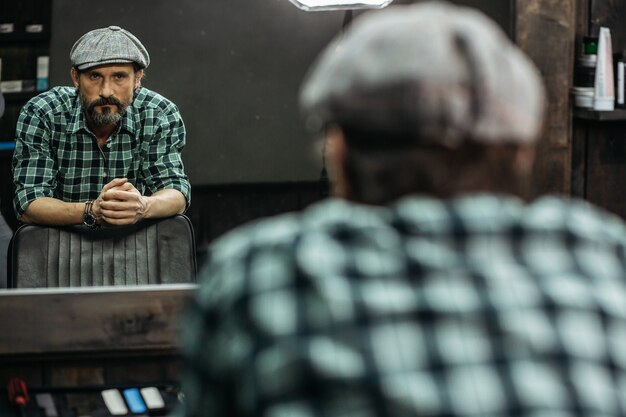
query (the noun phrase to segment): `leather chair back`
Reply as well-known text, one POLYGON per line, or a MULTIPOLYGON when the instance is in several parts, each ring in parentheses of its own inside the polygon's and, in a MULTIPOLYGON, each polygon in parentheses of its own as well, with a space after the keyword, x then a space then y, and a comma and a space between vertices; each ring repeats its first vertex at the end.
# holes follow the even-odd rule
POLYGON ((9 286, 15 288, 70 287, 159 284, 184 283, 195 282, 196 268, 196 253, 192 224, 185 215, 178 215, 169 218, 144 221, 131 226, 109 227, 94 230, 82 225, 65 227, 48 227, 32 225, 23 225, 14 233, 9 250, 9 286))

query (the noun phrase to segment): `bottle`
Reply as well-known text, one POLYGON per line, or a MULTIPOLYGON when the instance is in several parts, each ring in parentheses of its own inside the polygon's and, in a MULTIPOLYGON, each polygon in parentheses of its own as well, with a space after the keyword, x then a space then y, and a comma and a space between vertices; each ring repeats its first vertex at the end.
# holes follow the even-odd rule
POLYGON ((42 92, 48 89, 49 60, 49 56, 37 56, 36 77, 36 92, 42 92))

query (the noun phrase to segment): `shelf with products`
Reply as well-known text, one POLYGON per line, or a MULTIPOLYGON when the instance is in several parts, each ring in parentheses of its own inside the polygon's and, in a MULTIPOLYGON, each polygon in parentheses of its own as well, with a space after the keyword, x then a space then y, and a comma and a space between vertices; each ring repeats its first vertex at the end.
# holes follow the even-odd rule
POLYGON ((0 1, 0 87, 5 100, 5 111, 0 120, 0 211, 12 228, 17 226, 11 203, 14 190, 11 179, 11 159, 15 146, 15 130, 20 111, 26 102, 39 93, 47 89, 47 75, 38 77, 42 57, 49 57, 52 19, 52 0, 21 0, 19 1, 0 1))
POLYGON ((577 108, 574 111, 573 116, 577 119, 591 121, 626 121, 626 109, 622 109, 618 108, 612 111, 597 111, 589 109, 577 108))

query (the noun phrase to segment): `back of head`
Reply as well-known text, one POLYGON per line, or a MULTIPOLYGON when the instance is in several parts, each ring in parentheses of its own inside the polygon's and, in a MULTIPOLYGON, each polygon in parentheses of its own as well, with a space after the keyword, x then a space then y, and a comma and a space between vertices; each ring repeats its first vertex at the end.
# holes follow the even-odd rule
MULTIPOLYGON (((384 133, 386 137, 409 139, 419 144, 436 144, 453 148, 466 141, 481 143, 529 143, 536 140, 542 121, 544 92, 539 73, 531 62, 492 21, 478 11, 438 1, 406 6, 397 6, 369 13, 358 19, 346 34, 338 38, 325 50, 312 70, 302 89, 301 104, 310 126, 336 123, 344 128, 384 133)), ((393 147, 393 139, 381 138, 381 147, 393 147)))
POLYGON ((526 196, 530 178, 532 157, 522 164, 517 163, 521 148, 527 148, 537 140, 542 123, 544 91, 539 72, 529 59, 514 45, 497 25, 479 11, 438 1, 386 8, 381 11, 369 12, 356 21, 350 29, 327 47, 309 73, 301 92, 301 104, 309 128, 318 130, 331 125, 339 126, 349 150, 343 168, 349 193, 341 195, 364 203, 384 204, 410 193, 422 193, 444 198, 475 191, 503 192, 526 196))

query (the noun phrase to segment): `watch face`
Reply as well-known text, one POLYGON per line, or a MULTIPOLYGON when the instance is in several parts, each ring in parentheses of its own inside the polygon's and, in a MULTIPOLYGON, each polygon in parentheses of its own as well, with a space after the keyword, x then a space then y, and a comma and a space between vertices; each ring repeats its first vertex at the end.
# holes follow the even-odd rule
POLYGON ((85 213, 84 216, 84 224, 91 227, 92 225, 93 227, 96 223, 96 220, 94 216, 90 213, 85 213))

